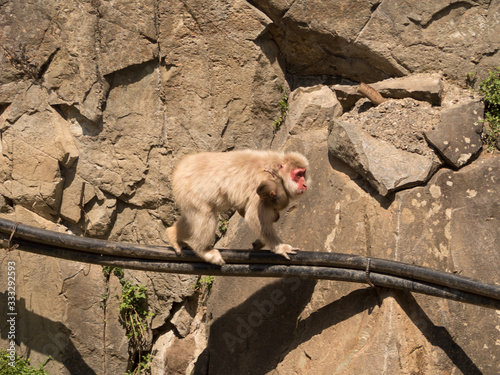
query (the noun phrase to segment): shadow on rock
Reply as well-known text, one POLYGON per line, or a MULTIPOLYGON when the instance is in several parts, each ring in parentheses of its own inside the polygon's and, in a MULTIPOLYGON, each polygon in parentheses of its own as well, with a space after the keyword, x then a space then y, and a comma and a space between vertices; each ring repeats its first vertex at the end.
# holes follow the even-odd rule
POLYGON ((194 375, 228 373, 260 375, 265 374, 274 369, 287 355, 298 347, 323 331, 365 311, 371 312, 386 296, 394 297, 403 310, 431 344, 442 349, 458 369, 466 374, 482 374, 478 368, 445 328, 436 326, 427 315, 410 293, 381 289, 376 294, 373 288, 358 289, 327 305, 314 312, 305 319, 299 321, 299 317, 309 301, 315 286, 315 281, 292 278, 278 281, 258 291, 242 304, 228 311, 213 322, 210 328, 208 347, 199 357, 195 367, 194 375))
MULTIPOLYGON (((81 354, 70 339, 71 331, 62 323, 53 321, 28 310, 24 299, 21 299, 16 302, 16 345, 19 346, 23 343, 27 350, 26 357, 29 358, 32 351, 39 353, 48 357, 51 356, 53 360, 64 365, 71 374, 80 375, 92 375, 97 373, 93 369, 88 366, 81 354), (50 332, 50 335, 34 338, 30 328, 36 329, 42 327, 44 332, 50 332)), ((1 339, 7 339, 7 329, 1 329, 2 334, 1 339)), ((5 293, 0 293, 0 300, 7 300, 5 293)))
POLYGON ((264 287, 254 294, 243 303, 229 310, 211 324, 209 331, 208 353, 204 353, 199 357, 194 374, 215 373, 252 374, 264 374, 276 367, 279 362, 283 352, 287 349, 295 334, 298 318, 310 299, 316 284, 316 280, 306 280, 298 278, 284 278, 264 287))
POLYGON ((463 374, 478 375, 482 374, 481 370, 476 366, 472 360, 467 354, 454 340, 452 336, 446 328, 441 326, 436 326, 418 303, 410 292, 394 292, 394 297, 404 311, 429 342, 432 345, 440 348, 450 359, 453 363, 463 374))

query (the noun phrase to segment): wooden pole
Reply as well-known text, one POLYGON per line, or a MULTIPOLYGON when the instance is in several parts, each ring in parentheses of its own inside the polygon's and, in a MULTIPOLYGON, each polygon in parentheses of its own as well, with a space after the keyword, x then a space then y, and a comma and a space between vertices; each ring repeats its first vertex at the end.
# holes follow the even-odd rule
POLYGON ((378 105, 386 101, 388 99, 383 98, 381 94, 375 89, 367 84, 363 83, 360 83, 357 90, 358 92, 369 99, 374 105, 378 105))

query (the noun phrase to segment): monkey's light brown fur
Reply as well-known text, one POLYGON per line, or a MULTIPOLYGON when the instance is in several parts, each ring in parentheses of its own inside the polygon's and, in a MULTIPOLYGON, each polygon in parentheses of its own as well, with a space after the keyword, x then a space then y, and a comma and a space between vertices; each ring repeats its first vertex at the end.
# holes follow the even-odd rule
POLYGON ((184 244, 188 244, 196 253, 208 262, 220 265, 225 263, 220 254, 213 246, 218 217, 216 213, 233 208, 245 216, 246 221, 263 242, 269 246, 271 250, 289 259, 289 254, 294 254, 296 249, 280 240, 272 226, 275 216, 275 208, 268 204, 256 193, 259 186, 271 177, 266 168, 276 170, 290 199, 294 199, 306 191, 308 181, 304 178, 309 161, 300 153, 288 153, 269 151, 244 150, 224 153, 201 153, 189 155, 182 159, 172 174, 173 195, 182 215, 175 224, 167 229, 167 238, 178 254, 184 244))

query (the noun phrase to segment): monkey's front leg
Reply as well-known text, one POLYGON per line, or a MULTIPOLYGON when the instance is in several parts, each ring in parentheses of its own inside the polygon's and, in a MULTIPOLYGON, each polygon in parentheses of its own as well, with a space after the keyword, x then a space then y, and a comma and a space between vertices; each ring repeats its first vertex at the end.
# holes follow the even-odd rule
POLYGON ((283 243, 277 234, 273 226, 275 215, 275 210, 262 204, 257 204, 260 202, 251 202, 246 211, 245 218, 248 223, 260 240, 270 247, 273 252, 281 255, 287 259, 290 259, 289 254, 293 255, 300 250, 288 244, 283 243))

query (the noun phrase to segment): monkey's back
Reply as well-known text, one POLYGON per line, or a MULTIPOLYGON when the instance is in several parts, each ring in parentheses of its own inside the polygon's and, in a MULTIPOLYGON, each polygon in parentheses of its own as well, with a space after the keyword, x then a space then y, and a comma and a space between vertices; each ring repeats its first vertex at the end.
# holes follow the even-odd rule
POLYGON ((182 159, 174 171, 172 177, 173 195, 181 211, 185 208, 207 209, 207 203, 212 210, 226 210, 232 207, 239 209, 244 209, 250 197, 256 196, 256 191, 261 177, 261 173, 267 165, 277 165, 281 163, 284 155, 282 152, 250 150, 223 152, 205 152, 189 155, 182 159))

